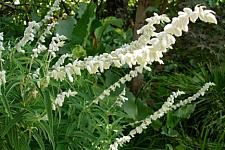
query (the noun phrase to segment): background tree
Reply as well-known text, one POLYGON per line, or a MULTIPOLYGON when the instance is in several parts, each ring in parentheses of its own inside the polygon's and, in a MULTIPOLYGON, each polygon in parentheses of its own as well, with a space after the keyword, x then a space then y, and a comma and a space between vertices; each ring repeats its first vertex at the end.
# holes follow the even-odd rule
POLYGON ((127 16, 128 2, 128 0, 107 0, 106 3, 106 8, 108 12, 109 17, 110 16, 114 16, 118 18, 120 18, 126 20, 127 16))

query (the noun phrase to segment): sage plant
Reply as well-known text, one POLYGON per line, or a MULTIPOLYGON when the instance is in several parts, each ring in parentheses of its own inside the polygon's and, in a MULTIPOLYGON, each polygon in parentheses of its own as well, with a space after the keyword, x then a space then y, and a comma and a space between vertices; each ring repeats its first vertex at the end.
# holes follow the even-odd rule
MULTIPOLYGON (((61 8, 59 6, 60 0, 56 0, 45 17, 40 22, 30 21, 24 32, 24 35, 18 43, 16 43, 14 47, 8 49, 14 50, 21 55, 30 56, 30 64, 28 73, 22 78, 19 88, 21 93, 21 98, 24 100, 29 100, 34 101, 40 94, 47 101, 45 105, 47 111, 38 119, 41 120, 48 121, 52 128, 52 117, 51 112, 62 108, 66 97, 67 98, 79 96, 79 89, 74 90, 66 89, 67 92, 59 87, 58 94, 53 94, 55 97, 50 96, 46 98, 43 93, 48 87, 56 82, 74 84, 76 76, 81 76, 84 69, 90 74, 100 74, 112 67, 121 68, 125 66, 129 67, 131 69, 129 73, 122 77, 116 82, 108 87, 97 96, 92 99, 88 106, 97 105, 102 101, 104 101, 114 91, 122 85, 131 80, 144 70, 151 71, 150 65, 154 62, 157 62, 163 64, 162 58, 164 53, 173 48, 173 45, 176 41, 176 37, 182 36, 182 32, 188 32, 188 25, 190 22, 195 23, 198 18, 202 21, 210 23, 217 24, 217 21, 213 11, 204 9, 206 7, 197 5, 193 10, 189 8, 184 8, 183 11, 178 12, 178 16, 171 19, 164 14, 162 15, 154 14, 154 16, 146 19, 147 24, 136 32, 141 35, 137 40, 132 42, 129 44, 125 44, 119 48, 109 53, 104 53, 97 56, 89 56, 81 60, 72 60, 72 54, 67 53, 60 56, 59 51, 64 45, 67 39, 65 35, 53 34, 53 30, 57 23, 49 21, 53 18, 53 14, 61 8), (25 50, 26 45, 36 41, 35 46, 30 53, 25 50), (156 25, 161 23, 166 24, 162 32, 156 32, 155 24, 156 25), (24 82, 32 80, 33 85, 27 88, 24 83, 24 82), (47 45, 45 40, 47 36, 52 36, 49 44, 47 45), (27 97, 29 98, 24 98, 28 90, 32 94, 27 97), (36 60, 38 62, 39 57, 41 57, 43 62, 39 63, 35 63, 36 60), (58 56, 58 60, 55 62, 52 61, 58 56), (65 64, 65 59, 69 59, 69 61, 65 64), (51 109, 47 108, 47 106, 51 107, 51 109), (51 104, 48 106, 50 100, 51 104)), ((162 117, 167 113, 194 101, 199 97, 204 95, 205 93, 214 83, 209 82, 204 85, 196 94, 186 99, 175 104, 174 99, 185 92, 179 91, 173 93, 162 106, 159 110, 150 115, 145 119, 133 124, 139 124, 136 128, 130 131, 129 134, 116 139, 113 143, 108 145, 108 149, 115 150, 127 143, 137 134, 141 134, 143 130, 147 128, 152 122, 162 117)), ((4 60, 3 58, 5 50, 3 43, 3 33, 0 33, 0 89, 4 88, 3 85, 7 84, 7 71, 4 70, 4 60)), ((119 106, 118 108, 122 107, 124 103, 129 100, 126 96, 126 90, 124 89, 115 100, 113 107, 119 106)), ((10 54, 10 58, 14 56, 14 52, 11 51, 6 54, 10 54)), ((10 113, 9 108, 6 106, 9 114, 10 113)))

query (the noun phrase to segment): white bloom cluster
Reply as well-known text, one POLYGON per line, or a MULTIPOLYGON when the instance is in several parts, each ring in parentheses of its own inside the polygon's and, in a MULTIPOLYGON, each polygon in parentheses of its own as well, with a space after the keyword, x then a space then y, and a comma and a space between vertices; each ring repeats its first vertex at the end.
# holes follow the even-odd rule
POLYGON ((209 89, 210 86, 215 86, 215 84, 211 82, 207 83, 195 94, 191 97, 186 98, 188 99, 182 100, 178 103, 172 106, 172 109, 176 109, 185 105, 192 102, 193 101, 194 101, 201 96, 204 96, 205 92, 209 89))
POLYGON ((4 37, 3 39, 3 33, 1 31, 0 36, 0 52, 4 50, 5 50, 3 46, 3 41, 4 37))
POLYGON ((164 28, 164 30, 168 33, 172 35, 179 36, 181 36, 183 31, 187 32, 188 30, 188 28, 189 20, 195 23, 198 18, 202 21, 212 23, 217 24, 217 21, 215 16, 213 15, 216 13, 211 10, 204 10, 202 9, 206 7, 204 6, 200 6, 199 8, 198 4, 193 11, 189 8, 184 8, 183 11, 178 12, 179 17, 174 17, 171 24, 166 25, 164 28))
POLYGON ((60 57, 56 63, 51 67, 53 68, 57 68, 61 66, 64 62, 66 58, 72 57, 74 55, 70 54, 66 53, 67 54, 64 54, 61 56, 60 57))
POLYGON ((49 120, 47 114, 46 114, 39 119, 39 120, 48 121, 49 120))
POLYGON ((24 37, 15 45, 15 49, 19 52, 26 53, 24 52, 26 51, 22 50, 22 46, 23 48, 29 41, 33 41, 35 36, 35 35, 39 29, 40 28, 40 24, 35 21, 31 21, 33 22, 29 22, 29 24, 27 28, 25 29, 24 33, 24 37))
POLYGON ((119 95, 115 103, 117 106, 122 107, 123 103, 127 101, 128 99, 129 98, 125 97, 126 92, 125 89, 125 87, 123 90, 119 95))
POLYGON ((172 48, 172 44, 176 43, 174 35, 177 36, 181 36, 183 31, 188 31, 187 26, 189 22, 189 18, 194 23, 198 17, 203 21, 217 24, 214 14, 213 16, 213 11, 207 10, 203 10, 204 6, 196 6, 194 12, 189 8, 184 8, 183 11, 178 13, 179 16, 172 19, 172 23, 168 24, 164 27, 164 31, 158 33, 154 32, 155 30, 154 24, 158 24, 162 21, 163 22, 170 22, 169 18, 164 15, 160 16, 156 14, 152 17, 145 20, 149 23, 137 31, 142 34, 137 41, 132 42, 131 44, 122 46, 122 47, 117 49, 109 54, 108 53, 104 53, 98 56, 90 56, 84 59, 84 61, 76 60, 71 64, 57 68, 55 68, 53 78, 63 80, 66 76, 70 77, 74 74, 80 74, 79 71, 85 69, 87 69, 90 74, 94 74, 98 72, 102 72, 107 69, 112 65, 119 68, 126 64, 131 68, 134 65, 139 65, 144 67, 145 65, 150 64, 155 61, 158 61, 159 63, 163 63, 161 59, 163 56, 163 52, 166 52, 168 48, 172 48), (70 70, 70 73, 61 73, 67 71, 65 70, 70 70), (80 70, 76 73, 75 70, 80 70), (155 36, 152 38, 150 37, 155 36))
POLYGON ((55 67, 53 71, 49 71, 48 74, 51 77, 57 80, 63 81, 66 77, 66 75, 67 75, 71 83, 72 81, 73 83, 73 79, 72 75, 81 75, 81 72, 80 67, 75 66, 79 63, 77 62, 79 61, 75 60, 72 65, 71 63, 67 64, 65 67, 61 66, 56 68, 55 67))
POLYGON ((56 110, 56 107, 62 107, 62 106, 64 102, 65 97, 75 96, 77 93, 76 91, 72 92, 71 90, 68 90, 68 92, 63 92, 59 94, 58 94, 56 98, 52 104, 52 109, 55 110, 56 110))
POLYGON ((144 129, 145 129, 154 121, 160 118, 166 114, 170 111, 174 110, 187 104, 190 103, 198 98, 198 97, 203 96, 204 96, 205 92, 206 91, 208 90, 210 86, 214 86, 215 84, 210 82, 208 83, 206 83, 197 93, 190 97, 184 100, 179 102, 178 104, 174 104, 174 99, 178 97, 179 95, 186 94, 182 91, 174 92, 169 96, 167 100, 158 111, 155 112, 151 115, 145 119, 140 122, 142 122, 141 125, 137 126, 135 129, 131 130, 127 136, 124 136, 120 138, 116 138, 116 141, 112 144, 110 146, 110 150, 118 150, 119 145, 120 147, 124 146, 122 145, 128 142, 137 134, 138 134, 142 133, 144 129))
POLYGON ((42 21, 44 23, 45 23, 50 20, 54 18, 53 16, 54 12, 59 10, 60 9, 59 5, 61 1, 62 0, 55 0, 53 5, 47 13, 47 14, 42 21))
POLYGON ((118 150, 118 146, 122 146, 121 142, 122 144, 123 142, 123 144, 127 142, 130 142, 131 138, 130 136, 123 136, 122 138, 118 138, 116 139, 117 143, 116 141, 115 143, 110 145, 110 150, 118 150))
MULTIPOLYGON (((0 64, 3 64, 1 63, 5 60, 3 59, 2 58, 2 51, 5 50, 3 46, 3 33, 0 33, 0 64)), ((6 79, 5 76, 6 72, 7 71, 3 70, 1 71, 0 72, 0 86, 5 84, 6 83, 6 79)))
POLYGON ((0 86, 5 84, 6 82, 6 80, 5 76, 6 72, 7 71, 3 70, 1 71, 0 72, 0 86))
POLYGON ((19 0, 15 0, 14 5, 19 5, 20 3, 20 1, 19 0))
POLYGON ((139 74, 137 73, 142 73, 143 69, 141 66, 137 66, 136 68, 135 66, 135 70, 132 70, 127 74, 123 77, 118 80, 120 81, 118 81, 113 84, 108 88, 103 91, 97 98, 92 101, 92 103, 98 104, 100 100, 102 100, 107 96, 109 96, 111 92, 117 90, 115 89, 120 87, 120 85, 132 80, 132 78, 136 77, 139 74))
POLYGON ((51 29, 52 30, 54 28, 57 23, 53 22, 53 23, 48 24, 46 29, 44 31, 42 35, 40 36, 39 41, 43 43, 45 42, 45 37, 48 35, 52 35, 51 29))
POLYGON ((37 58, 38 57, 38 53, 39 54, 43 51, 47 50, 46 46, 39 43, 37 47, 38 48, 35 48, 31 51, 34 53, 30 56, 33 58, 37 58))
POLYGON ((90 74, 95 74, 99 72, 103 72, 105 69, 109 69, 111 65, 115 65, 114 66, 119 68, 126 64, 128 64, 130 68, 131 67, 136 64, 145 65, 149 62, 150 58, 151 59, 153 63, 153 59, 159 61, 158 57, 162 57, 159 52, 155 54, 153 51, 153 55, 149 53, 151 47, 145 47, 149 42, 150 37, 156 33, 152 31, 156 30, 155 29, 153 25, 160 22, 165 20, 167 21, 170 19, 164 15, 160 16, 156 15, 153 17, 151 17, 151 20, 155 20, 151 23, 149 23, 141 29, 140 29, 143 33, 138 40, 133 42, 129 45, 125 45, 120 48, 117 49, 109 54, 108 53, 104 53, 98 56, 90 56, 86 58, 84 58, 84 61, 79 60, 75 60, 72 64, 69 64, 65 66, 62 66, 53 70, 54 74, 52 77, 55 79, 59 79, 62 80, 67 76, 61 76, 66 74, 62 72, 66 72, 66 70, 71 70, 70 74, 66 73, 68 77, 74 75, 72 74, 80 75, 80 70, 86 69, 88 70, 90 74))
POLYGON ((44 31, 39 38, 37 44, 38 42, 38 44, 37 48, 35 48, 31 51, 34 53, 30 56, 33 58, 37 58, 39 56, 37 55, 46 50, 47 50, 46 46, 41 43, 44 43, 45 41, 45 39, 47 35, 52 35, 51 29, 55 27, 56 23, 53 22, 53 23, 47 25, 47 27, 44 31))
POLYGON ((3 33, 0 33, 0 62, 1 62, 5 61, 2 59, 2 51, 6 50, 5 49, 3 46, 3 33))
MULTIPOLYGON (((42 21, 38 23, 35 21, 29 22, 27 27, 24 32, 24 37, 15 45, 15 49, 19 52, 25 53, 25 51, 21 48, 23 47, 30 41, 32 42, 34 39, 35 35, 39 29, 40 29, 42 25, 46 23, 51 19, 53 19, 53 16, 54 12, 60 9, 59 4, 62 1, 60 0, 55 0, 54 4, 53 5, 50 9, 50 10, 44 18, 44 19, 40 20, 42 21)), ((51 27, 52 29, 55 25, 55 23, 53 23, 48 25, 46 31, 45 29, 44 35, 40 37, 40 41, 44 41, 46 39, 44 38, 46 34, 49 34, 51 27)))
POLYGON ((37 68, 32 75, 33 79, 38 79, 40 74, 40 68, 37 68))
POLYGON ((64 46, 65 41, 67 38, 63 35, 56 34, 56 36, 51 38, 53 39, 52 40, 50 44, 49 43, 49 47, 48 51, 53 58, 56 57, 56 53, 55 52, 59 51, 59 48, 64 46))
POLYGON ((37 81, 37 85, 40 89, 41 85, 40 72, 40 68, 37 68, 32 75, 32 78, 37 81))
MULTIPOLYGON (((63 35, 56 34, 56 35, 54 38, 53 36, 50 45, 49 43, 48 54, 52 57, 49 57, 49 63, 51 59, 53 56, 53 58, 56 57, 56 52, 59 51, 59 48, 64 46, 65 41, 67 38, 63 35)), ((48 49, 43 45, 40 43, 39 43, 37 48, 33 49, 32 52, 33 50, 32 58, 37 58, 39 53, 43 52, 44 51, 48 49)), ((48 72, 48 70, 45 76, 45 79, 43 83, 44 83, 43 86, 46 87, 47 87, 50 81, 50 77, 54 74, 54 70, 53 72, 48 72)), ((64 55, 59 59, 55 65, 59 67, 60 67, 60 65, 64 62, 65 58, 69 57, 69 55, 67 54, 65 55, 64 55)), ((38 82, 37 81, 39 88, 41 85, 41 83, 39 79, 38 82)), ((58 75, 57 77, 62 75, 58 73, 57 75, 58 75)), ((61 79, 59 78, 61 77, 57 78, 57 79, 61 79)), ((72 76, 71 78, 73 79, 72 76)))
MULTIPOLYGON (((67 54, 63 54, 52 67, 53 68, 60 68, 60 67, 64 62, 66 58, 71 57, 72 57, 72 54, 71 54, 65 53, 67 54)), ((48 73, 45 75, 46 80, 45 80, 46 82, 45 87, 47 87, 50 81, 50 76, 51 78, 54 74, 54 71, 50 72, 46 72, 48 73)), ((53 76, 58 78, 56 78, 57 80, 60 79, 61 81, 65 78, 66 74, 65 72, 61 72, 61 74, 58 72, 57 71, 57 76, 53 76)), ((73 82, 73 77, 71 76, 69 76, 70 81, 73 82)), ((40 80, 37 81, 39 82, 37 82, 40 87, 40 80)), ((71 71, 69 70, 67 70, 68 74, 71 74, 69 72, 71 71)))

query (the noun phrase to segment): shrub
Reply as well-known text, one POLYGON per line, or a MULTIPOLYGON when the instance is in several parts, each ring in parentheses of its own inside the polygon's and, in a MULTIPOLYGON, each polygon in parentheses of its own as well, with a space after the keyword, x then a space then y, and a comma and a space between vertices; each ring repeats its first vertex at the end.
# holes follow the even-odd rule
POLYGON ((173 92, 164 103, 160 109, 144 119, 125 125, 132 120, 132 115, 127 115, 124 111, 131 114, 135 111, 131 109, 133 98, 132 94, 128 91, 124 84, 145 70, 151 71, 150 65, 154 62, 164 63, 161 59, 167 50, 171 49, 176 40, 175 37, 181 36, 183 31, 188 32, 188 25, 190 21, 194 23, 199 18, 201 21, 218 24, 213 11, 209 10, 204 10, 204 6, 196 6, 193 12, 189 7, 178 13, 178 17, 173 18, 171 24, 169 18, 165 15, 154 14, 153 17, 146 19, 148 23, 137 31, 140 35, 139 39, 123 46, 109 53, 104 53, 97 56, 89 56, 82 59, 73 60, 73 54, 63 53, 59 52, 66 42, 67 37, 57 33, 53 35, 53 30, 57 23, 54 20, 54 13, 59 10, 59 1, 56 0, 45 17, 39 22, 31 21, 25 30, 23 38, 18 41, 7 41, 3 43, 3 33, 0 34, 0 55, 1 61, 0 84, 1 89, 0 93, 3 106, 0 110, 2 115, 0 127, 2 131, 1 136, 1 143, 2 149, 35 149, 39 147, 42 149, 80 149, 109 149, 116 150, 120 146, 130 141, 136 134, 140 134, 150 124, 154 121, 160 118, 169 112, 185 105, 204 95, 206 90, 215 84, 210 82, 205 84, 197 93, 182 101, 176 102, 173 100, 185 92, 181 91, 173 92), (101 75, 106 70, 112 67, 119 68, 131 68, 130 72, 108 87, 101 75), (137 125, 137 127, 121 138, 115 138, 123 133, 126 126, 131 126, 137 125), (154 24, 169 23, 164 27, 164 31, 157 33, 154 24), (125 102, 126 106, 122 106, 125 102))

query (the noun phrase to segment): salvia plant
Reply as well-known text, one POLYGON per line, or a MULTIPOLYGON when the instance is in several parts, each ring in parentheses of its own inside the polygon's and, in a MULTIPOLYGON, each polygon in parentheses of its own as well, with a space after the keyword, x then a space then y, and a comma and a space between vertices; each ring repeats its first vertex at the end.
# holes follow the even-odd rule
MULTIPOLYGON (((147 24, 137 31, 140 36, 137 40, 123 46, 109 53, 104 53, 97 56, 89 56, 81 60, 73 60, 73 55, 67 53, 63 54, 59 51, 65 44, 67 37, 53 32, 57 23, 54 17, 54 13, 60 9, 59 4, 61 0, 56 0, 46 16, 39 22, 34 21, 30 22, 24 32, 23 38, 18 41, 4 41, 3 37, 3 33, 0 33, 0 93, 2 105, 1 110, 5 117, 2 117, 4 121, 0 125, 3 130, 1 137, 6 148, 15 148, 20 145, 21 139, 30 145, 36 141, 41 148, 44 149, 49 146, 48 141, 54 150, 59 143, 55 141, 61 141, 61 144, 66 142, 59 134, 56 130, 61 130, 71 137, 70 141, 76 141, 74 149, 108 149, 115 150, 127 143, 137 134, 141 134, 152 122, 162 117, 169 112, 177 109, 187 104, 192 102, 205 93, 214 83, 207 83, 195 94, 181 101, 175 102, 175 98, 185 93, 182 91, 173 92, 164 103, 160 109, 142 120, 131 123, 134 128, 128 134, 124 135, 122 131, 126 130, 123 120, 124 114, 121 108, 129 99, 127 96, 127 89, 123 87, 125 83, 136 77, 145 70, 151 71, 150 65, 154 62, 163 63, 162 59, 163 55, 167 50, 172 49, 172 45, 176 43, 176 37, 182 36, 182 32, 188 32, 188 25, 190 22, 195 23, 197 19, 209 23, 218 24, 213 11, 204 9, 206 7, 197 5, 194 9, 186 8, 179 12, 177 17, 170 19, 165 14, 161 15, 156 14, 152 17, 146 19, 147 24), (96 75, 98 77, 111 67, 122 68, 125 66, 131 68, 130 72, 108 87, 101 92, 93 93, 85 96, 83 91, 88 91, 88 88, 82 89, 82 84, 92 76, 96 75), (92 117, 95 123, 91 126, 89 121, 85 126, 81 128, 82 124, 86 120, 85 113, 92 117), (162 32, 156 32, 155 24, 166 24, 162 32), (70 124, 70 114, 74 115, 74 123, 65 130, 63 128, 65 124, 70 124), (91 137, 86 140, 76 142, 77 136, 81 138, 84 134, 91 137), (112 92, 117 93, 120 91, 117 97, 111 96, 112 92), (86 126, 92 134, 85 132, 86 126), (70 135, 69 131, 77 131, 70 135), (64 106, 67 101, 69 105, 64 106), (64 116, 68 121, 63 120, 64 116), (104 138, 101 134, 105 134, 104 138), (98 112, 98 117, 95 113, 98 112), (17 139, 14 138, 14 133, 17 139), (67 113, 68 117, 65 117, 67 113)), ((66 147, 72 147, 69 141, 66 147)))

